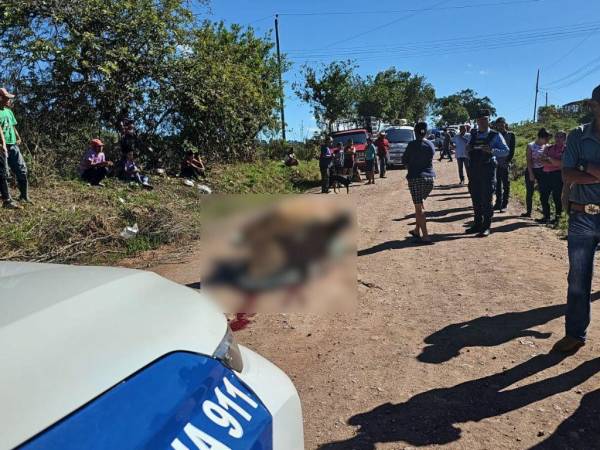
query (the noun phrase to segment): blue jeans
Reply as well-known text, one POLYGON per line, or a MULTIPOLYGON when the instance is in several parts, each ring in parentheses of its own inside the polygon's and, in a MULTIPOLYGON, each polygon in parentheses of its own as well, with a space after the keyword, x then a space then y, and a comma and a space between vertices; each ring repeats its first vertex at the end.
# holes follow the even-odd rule
POLYGON ((570 337, 584 341, 586 336, 591 317, 591 290, 596 249, 600 242, 600 215, 590 215, 583 213, 571 213, 569 224, 568 243, 569 261, 570 267, 568 279, 568 291, 566 321, 566 334, 570 337))

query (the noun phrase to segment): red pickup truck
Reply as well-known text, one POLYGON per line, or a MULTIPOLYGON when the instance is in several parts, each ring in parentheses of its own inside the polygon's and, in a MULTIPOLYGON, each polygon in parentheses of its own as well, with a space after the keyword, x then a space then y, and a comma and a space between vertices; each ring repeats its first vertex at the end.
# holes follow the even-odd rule
POLYGON ((365 159, 365 154, 367 141, 369 134, 366 129, 354 129, 342 131, 332 133, 331 138, 332 136, 334 142, 332 146, 336 147, 340 142, 345 147, 347 142, 352 139, 356 152, 356 157, 355 161, 359 170, 364 171, 366 166, 365 159))

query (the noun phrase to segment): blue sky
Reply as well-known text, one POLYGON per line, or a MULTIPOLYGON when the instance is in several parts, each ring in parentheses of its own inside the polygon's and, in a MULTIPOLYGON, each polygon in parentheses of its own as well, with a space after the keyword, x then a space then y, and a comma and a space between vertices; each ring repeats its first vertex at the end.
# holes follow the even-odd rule
MULTIPOLYGON (((201 15, 210 19, 253 26, 259 35, 264 35, 273 29, 274 14, 279 12, 282 52, 289 54, 293 67, 286 75, 286 116, 290 138, 300 139, 310 135, 316 126, 310 108, 293 95, 291 84, 300 80, 299 71, 302 64, 318 65, 341 59, 355 59, 361 75, 373 74, 390 67, 424 75, 435 88, 438 96, 444 96, 466 88, 471 88, 492 99, 499 113, 513 122, 529 119, 533 116, 536 70, 541 67, 541 86, 549 91, 549 104, 562 104, 589 96, 593 88, 600 83, 600 0, 439 0, 401 1, 383 0, 372 2, 353 0, 336 1, 314 0, 295 1, 257 0, 212 0, 210 15, 201 15)), ((539 98, 544 104, 545 92, 539 98)))

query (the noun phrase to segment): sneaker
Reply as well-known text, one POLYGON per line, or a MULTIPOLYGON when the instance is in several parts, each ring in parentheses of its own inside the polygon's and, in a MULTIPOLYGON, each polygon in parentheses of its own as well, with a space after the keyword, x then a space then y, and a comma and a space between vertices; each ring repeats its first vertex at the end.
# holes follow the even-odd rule
POLYGON ((531 213, 526 213, 528 212, 521 214, 520 217, 523 218, 531 218, 531 213))
POLYGON ((152 185, 145 183, 143 184, 142 185, 143 189, 150 191, 151 191, 155 188, 152 185))
POLYGON ((552 352, 559 353, 563 353, 567 354, 576 352, 585 345, 585 342, 578 339, 573 338, 569 336, 565 336, 552 347, 552 352))
POLYGON ((539 219, 535 219, 535 222, 542 225, 546 225, 550 224, 550 219, 548 218, 543 218, 539 219))
POLYGON ((467 234, 476 234, 481 232, 482 230, 481 226, 476 225, 474 226, 469 228, 464 232, 467 234))
POLYGON ((491 234, 491 230, 488 228, 484 229, 486 230, 481 231, 478 235, 478 237, 483 238, 489 237, 491 234))
POLYGON ((18 205, 18 204, 11 200, 9 201, 4 201, 3 204, 3 208, 8 209, 14 209, 12 210, 22 209, 22 207, 18 205))
POLYGON ((498 205, 494 205, 493 210, 496 211, 500 211, 502 209, 501 205, 497 204, 498 205))
POLYGON ((33 201, 28 198, 20 198, 18 202, 22 204, 33 205, 33 201))

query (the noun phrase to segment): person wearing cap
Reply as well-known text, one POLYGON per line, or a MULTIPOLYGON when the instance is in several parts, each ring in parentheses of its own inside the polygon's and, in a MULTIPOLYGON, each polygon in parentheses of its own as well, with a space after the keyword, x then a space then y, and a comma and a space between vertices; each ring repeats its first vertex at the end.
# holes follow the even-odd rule
POLYGON ((552 350, 562 353, 573 353, 586 344, 587 332, 591 319, 591 291, 596 250, 600 242, 600 85, 594 89, 589 105, 593 115, 592 122, 575 129, 568 135, 566 148, 562 160, 562 168, 563 181, 571 187, 569 199, 569 211, 570 215, 568 237, 569 270, 566 318, 565 328, 566 336, 556 343, 552 350))
POLYGON ((113 166, 112 161, 107 161, 104 152, 104 143, 99 139, 93 139, 90 143, 89 147, 81 161, 79 168, 79 172, 82 179, 93 186, 102 186, 103 179, 107 176, 109 168, 113 166))
POLYGON ((377 149, 377 156, 379 160, 379 170, 380 178, 386 178, 387 166, 389 158, 390 143, 386 136, 386 132, 381 132, 375 142, 377 149))
POLYGON ((477 129, 473 130, 468 148, 470 163, 470 171, 469 188, 473 204, 474 214, 474 225, 466 230, 466 234, 477 234, 481 237, 486 237, 490 235, 493 215, 493 197, 495 189, 497 158, 504 158, 508 156, 510 151, 502 135, 490 128, 490 110, 480 110, 477 115, 477 129))
POLYGON ((4 88, 0 88, 0 140, 2 145, 0 151, 2 155, 0 158, 0 192, 2 196, 3 204, 4 208, 18 208, 18 205, 13 202, 8 187, 8 170, 9 168, 15 175, 20 193, 19 202, 31 203, 28 194, 28 178, 27 167, 18 145, 22 141, 16 127, 17 121, 10 107, 12 99, 16 96, 12 95, 4 88))
POLYGON ((503 137, 509 148, 509 153, 507 157, 503 158, 498 158, 496 196, 496 201, 494 209, 502 213, 506 212, 509 203, 510 195, 510 169, 512 161, 514 157, 516 146, 516 138, 515 134, 509 131, 507 122, 505 118, 501 117, 496 120, 496 129, 503 137))

